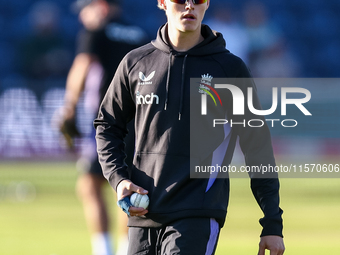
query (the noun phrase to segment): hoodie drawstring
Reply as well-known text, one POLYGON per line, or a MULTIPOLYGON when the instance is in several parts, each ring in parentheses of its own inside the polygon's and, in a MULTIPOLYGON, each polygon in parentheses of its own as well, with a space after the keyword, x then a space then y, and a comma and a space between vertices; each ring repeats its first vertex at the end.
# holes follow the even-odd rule
MULTIPOLYGON (((183 107, 184 88, 185 76, 186 64, 187 56, 189 55, 185 55, 183 62, 182 69, 181 89, 180 96, 179 115, 179 121, 181 118, 183 107)), ((167 73, 166 88, 166 93, 164 110, 168 109, 167 108, 169 92, 169 82, 170 78, 171 60, 172 55, 170 52, 169 58, 168 69, 167 73)))
POLYGON ((166 92, 165 103, 164 110, 168 109, 167 108, 168 101, 168 97, 169 83, 170 75, 171 59, 172 55, 170 52, 169 56, 168 69, 167 75, 166 88, 166 92))
POLYGON ((185 78, 185 72, 187 56, 189 55, 185 55, 183 62, 182 69, 182 73, 181 90, 180 98, 179 115, 179 121, 181 118, 183 107, 184 86, 185 78))

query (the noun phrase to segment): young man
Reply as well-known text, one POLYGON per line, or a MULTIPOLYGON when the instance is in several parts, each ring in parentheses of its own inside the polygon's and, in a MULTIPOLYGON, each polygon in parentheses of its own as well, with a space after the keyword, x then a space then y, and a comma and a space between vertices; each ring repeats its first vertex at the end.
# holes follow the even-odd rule
MULTIPOLYGON (((147 39, 146 33, 139 27, 126 24, 121 18, 121 8, 118 0, 77 0, 73 6, 79 11, 79 17, 84 27, 80 32, 78 38, 77 53, 67 79, 65 98, 63 109, 63 118, 61 122, 61 130, 71 136, 75 134, 71 129, 76 130, 75 125, 76 109, 80 96, 84 93, 85 102, 87 113, 92 114, 94 120, 98 111, 98 107, 108 88, 115 72, 122 58, 131 50, 146 43, 147 39)), ((94 132, 85 141, 82 147, 82 154, 77 165, 81 173, 77 182, 77 191, 83 203, 85 216, 91 235, 92 255, 109 255, 114 254, 111 245, 109 218, 104 195, 104 189, 107 183, 103 176, 96 151, 95 136, 94 132)), ((116 227, 119 229, 118 254, 126 254, 127 240, 127 216, 123 213, 119 213, 116 227)), ((131 159, 127 162, 132 162, 134 137, 129 137, 131 150, 128 154, 131 159)))
MULTIPOLYGON (((225 42, 221 34, 212 31, 208 26, 202 25, 203 17, 210 4, 210 0, 158 0, 159 7, 165 11, 168 22, 159 29, 157 39, 148 44, 129 53, 120 64, 108 91, 101 105, 98 117, 95 121, 97 148, 104 175, 117 193, 119 204, 129 215, 129 254, 214 254, 220 229, 224 223, 228 204, 229 188, 229 179, 194 179, 190 177, 190 78, 201 77, 204 73, 216 77, 250 77, 248 70, 242 61, 225 49, 225 42), (125 154, 123 140, 127 132, 125 124, 135 117, 136 141, 133 167, 128 168, 124 161, 125 154), (127 198, 134 192, 150 195, 150 203, 147 209, 132 207, 127 198)), ((269 249, 272 255, 281 255, 285 251, 282 236, 282 211, 279 207, 279 183, 277 178, 265 179, 252 178, 251 184, 254 195, 264 213, 264 218, 260 221, 263 228, 261 235, 259 254, 264 255, 265 249, 269 249)), ((245 155, 247 166, 260 163, 275 165, 268 126, 256 129, 244 128, 231 128, 232 141, 225 153, 224 162, 229 164, 237 136, 239 136, 241 147, 245 155)), ((227 108, 227 114, 232 110, 227 108)))

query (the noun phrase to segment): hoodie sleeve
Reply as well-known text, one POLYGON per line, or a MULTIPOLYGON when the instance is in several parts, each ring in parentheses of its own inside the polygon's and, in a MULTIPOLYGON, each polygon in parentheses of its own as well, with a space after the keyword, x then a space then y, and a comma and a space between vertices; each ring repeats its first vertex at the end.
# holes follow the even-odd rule
MULTIPOLYGON (((272 146, 270 131, 263 116, 255 115, 249 111, 247 103, 247 91, 250 86, 253 91, 253 105, 255 109, 262 109, 257 93, 256 88, 247 68, 243 62, 240 70, 242 70, 241 77, 249 77, 246 79, 239 79, 239 86, 243 92, 244 96, 244 103, 245 115, 235 115, 232 117, 235 122, 245 124, 236 124, 236 131, 239 138, 239 143, 245 158, 245 162, 247 166, 256 166, 260 169, 264 166, 269 166, 276 167, 272 146), (252 119, 262 120, 263 126, 259 127, 250 127, 247 122, 252 119)), ((263 228, 261 236, 274 235, 283 236, 282 233, 283 226, 282 221, 282 214, 283 212, 279 206, 279 185, 278 174, 274 172, 265 174, 259 173, 249 173, 251 180, 251 190, 256 200, 264 214, 264 217, 259 220, 263 228)), ((252 124, 255 125, 259 125, 258 122, 252 124)))
POLYGON ((118 184, 125 179, 129 179, 129 171, 125 161, 126 156, 124 139, 128 131, 126 126, 129 121, 133 119, 135 112, 135 105, 130 91, 128 77, 128 71, 126 58, 124 58, 120 64, 106 94, 100 106, 98 115, 94 122, 94 126, 96 129, 96 139, 98 156, 102 169, 104 175, 112 187, 116 190, 118 184))

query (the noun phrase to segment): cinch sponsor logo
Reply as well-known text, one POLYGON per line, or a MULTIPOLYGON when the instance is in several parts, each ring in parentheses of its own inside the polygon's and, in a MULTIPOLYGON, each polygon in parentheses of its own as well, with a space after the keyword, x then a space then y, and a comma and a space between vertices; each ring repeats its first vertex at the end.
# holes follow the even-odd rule
POLYGON ((155 71, 151 72, 147 77, 143 74, 145 73, 139 72, 139 79, 143 82, 139 82, 138 85, 151 85, 152 83, 152 81, 150 81, 154 76, 155 75, 155 71))
POLYGON ((144 95, 140 95, 140 92, 138 91, 137 90, 136 97, 137 104, 159 104, 159 97, 153 93, 144 95))

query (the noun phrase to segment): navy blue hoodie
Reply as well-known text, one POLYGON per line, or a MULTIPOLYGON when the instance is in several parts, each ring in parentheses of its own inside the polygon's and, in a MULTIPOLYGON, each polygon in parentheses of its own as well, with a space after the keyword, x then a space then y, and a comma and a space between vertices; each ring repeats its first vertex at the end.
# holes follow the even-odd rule
MULTIPOLYGON (((208 26, 202 25, 201 32, 205 40, 186 52, 176 52, 170 45, 167 36, 167 26, 163 25, 159 30, 156 40, 127 54, 120 64, 100 108, 98 116, 95 122, 98 152, 104 175, 115 190, 122 180, 127 179, 149 191, 150 203, 146 216, 129 218, 129 226, 150 227, 161 227, 177 219, 188 217, 203 217, 214 218, 223 226, 227 211, 229 196, 229 178, 190 178, 190 78, 199 78, 206 73, 213 77, 242 78, 250 77, 249 71, 241 59, 235 56, 225 49, 225 41, 222 35, 213 31, 208 26), (127 133, 126 124, 133 119, 135 120, 136 144, 133 165, 130 170, 124 162, 124 138, 127 133)), ((222 160, 223 165, 230 165, 237 137, 240 139, 240 143, 247 165, 275 164, 268 127, 265 124, 262 128, 236 127, 230 128, 222 160)), ((264 217, 260 220, 263 230, 261 235, 282 235, 282 211, 279 207, 279 182, 277 178, 251 178, 251 186, 254 196, 264 213, 264 217)), ((196 160, 206 163, 212 160, 214 149, 223 143, 223 139, 217 143, 209 144, 212 153, 196 160)), ((224 109, 229 117, 232 116, 230 99, 224 109)), ((241 84, 240 89, 246 94, 247 86, 254 85, 241 84)), ((260 108, 255 91, 255 108, 260 108)), ((246 112, 245 118, 253 118, 246 112)), ((231 97, 228 93, 224 97, 231 97)))

